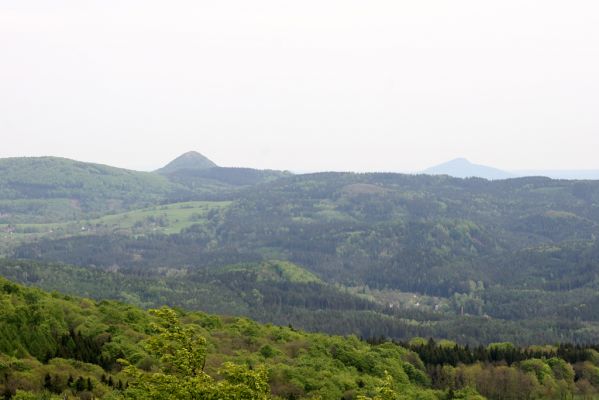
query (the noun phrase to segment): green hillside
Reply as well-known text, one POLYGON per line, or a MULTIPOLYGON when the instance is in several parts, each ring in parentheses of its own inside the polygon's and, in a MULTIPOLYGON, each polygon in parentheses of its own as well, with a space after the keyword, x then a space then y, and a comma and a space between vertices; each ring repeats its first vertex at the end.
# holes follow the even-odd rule
MULTIPOLYGON (((462 343, 476 345, 508 340, 520 344, 535 344, 565 342, 592 343, 599 340, 599 324, 588 317, 594 313, 593 306, 578 308, 581 296, 595 296, 594 292, 554 293, 494 289, 485 291, 483 298, 461 294, 448 299, 389 290, 383 291, 361 287, 347 288, 315 280, 314 276, 300 267, 286 262, 274 261, 238 264, 219 267, 227 259, 219 259, 215 266, 199 269, 184 267, 165 267, 130 269, 114 264, 107 268, 83 267, 60 264, 46 264, 23 260, 0 260, 0 274, 12 280, 44 288, 97 299, 112 299, 122 301, 145 308, 158 307, 164 304, 188 309, 228 315, 243 315, 259 321, 293 326, 313 332, 326 332, 334 334, 355 334, 365 338, 385 337, 406 340, 416 336, 433 337, 437 339, 456 339, 462 343), (492 318, 460 313, 462 307, 468 311, 483 301, 497 309, 497 316, 492 318), (574 320, 568 314, 573 309, 588 313, 574 320), (546 317, 553 314, 553 305, 560 302, 560 317, 546 317)), ((86 250, 90 255, 97 251, 86 250)))
POLYGON ((307 334, 292 329, 257 324, 247 319, 217 317, 199 313, 174 312, 166 310, 152 314, 125 304, 105 301, 97 302, 22 287, 0 278, 0 370, 0 391, 6 398, 29 398, 22 391, 52 394, 82 398, 153 398, 202 399, 206 398, 265 399, 275 395, 284 398, 354 398, 359 394, 370 395, 389 381, 389 388, 410 396, 431 399, 445 398, 443 392, 429 389, 430 383, 416 354, 395 345, 371 346, 356 339, 307 334), (183 350, 197 355, 196 363, 180 364, 183 350), (210 397, 194 393, 200 391, 214 393, 210 397), (175 358, 169 358, 168 354, 180 354, 175 358), (123 370, 122 364, 132 365, 123 370), (186 335, 195 340, 187 342, 186 335))
MULTIPOLYGON (((168 175, 169 184, 210 201, 161 204, 94 218, 81 218, 58 224, 0 224, 0 251, 9 258, 43 260, 123 274, 124 281, 146 278, 147 287, 133 284, 111 296, 148 306, 166 303, 206 311, 249 316, 264 322, 290 323, 306 329, 338 333, 356 332, 365 337, 385 336, 402 340, 417 335, 457 340, 461 343, 477 344, 506 339, 523 345, 564 341, 583 343, 599 341, 599 256, 599 182, 527 178, 493 181, 419 175, 330 173, 290 175, 274 171, 212 168, 178 171, 168 175), (266 265, 271 259, 289 262, 317 277, 319 284, 302 284, 283 280, 267 285, 259 278, 273 271, 230 270, 231 265, 266 265), (204 302, 210 292, 216 300, 204 302), (199 294, 186 299, 186 291, 199 294), (156 285, 167 290, 149 291, 156 285)), ((36 199, 50 208, 54 200, 36 199)), ((27 218, 49 219, 41 212, 27 218)), ((96 297, 100 286, 89 292, 96 297)))
POLYGON ((56 157, 38 157, 36 158, 16 158, 0 159, 0 223, 17 223, 21 222, 34 223, 61 221, 80 218, 84 216, 115 212, 154 205, 183 194, 183 189, 176 187, 165 178, 157 174, 120 169, 103 165, 80 162, 56 157))
POLYGON ((0 254, 3 254, 18 244, 30 242, 44 238, 60 238, 76 236, 101 235, 111 234, 136 236, 152 234, 175 234, 194 225, 205 223, 209 217, 228 206, 231 202, 223 201, 210 202, 206 201, 196 201, 168 204, 138 209, 131 211, 106 215, 96 218, 79 219, 74 221, 47 223, 0 224, 0 254))
POLYGON ((164 308, 147 312, 133 306, 111 301, 96 301, 22 287, 0 277, 0 395, 7 399, 271 399, 348 399, 373 400, 428 399, 432 400, 469 399, 499 399, 564 399, 575 395, 590 399, 599 392, 599 353, 595 347, 554 346, 517 348, 507 342, 471 349, 450 343, 416 338, 402 345, 389 342, 366 343, 353 336, 340 337, 305 333, 292 328, 258 324, 245 318, 224 317, 164 308))
POLYGON ((29 157, 0 159, 0 230, 7 231, 8 227, 2 225, 53 223, 98 218, 104 215, 120 213, 134 209, 147 208, 170 203, 198 200, 229 200, 236 197, 239 189, 265 182, 269 182, 291 175, 285 172, 242 168, 220 168, 199 154, 191 152, 181 156, 157 172, 141 172, 53 157, 29 157))
POLYGON ((171 181, 187 188, 198 194, 214 192, 219 192, 228 198, 234 198, 238 197, 239 188, 244 188, 258 184, 271 182, 278 179, 292 176, 288 172, 272 170, 260 170, 247 168, 215 167, 207 169, 181 169, 164 175, 171 181))

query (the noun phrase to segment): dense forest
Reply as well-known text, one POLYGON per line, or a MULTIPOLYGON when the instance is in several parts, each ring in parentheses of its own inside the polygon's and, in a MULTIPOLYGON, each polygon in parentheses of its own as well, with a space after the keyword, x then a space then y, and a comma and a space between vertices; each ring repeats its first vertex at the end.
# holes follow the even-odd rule
POLYGON ((53 158, 3 160, 0 184, 0 253, 18 263, 1 262, 2 273, 14 280, 52 290, 58 289, 98 299, 106 297, 152 308, 163 304, 223 314, 248 316, 257 320, 338 334, 354 333, 363 337, 385 336, 399 341, 419 336, 456 340, 463 344, 476 345, 505 340, 524 345, 563 342, 584 343, 599 342, 599 241, 599 183, 592 181, 566 181, 535 177, 493 181, 420 175, 331 173, 293 175, 283 172, 219 167, 198 155, 188 154, 155 173, 141 173, 53 158), (260 274, 265 265, 287 265, 315 277, 307 282, 260 274), (58 215, 48 209, 58 202, 79 206, 74 214, 58 215), (43 208, 13 208, 36 203, 43 208), (26 260, 43 261, 39 265, 26 260))
POLYGON ((560 319, 530 318, 525 320, 506 320, 460 314, 461 303, 453 300, 410 295, 398 297, 395 292, 378 292, 362 288, 353 290, 325 283, 309 272, 289 262, 275 261, 236 264, 195 271, 184 269, 158 269, 153 272, 143 269, 133 271, 74 266, 56 263, 48 264, 24 260, 0 260, 0 274, 10 279, 44 288, 98 299, 115 299, 146 308, 158 307, 164 305, 227 315, 246 315, 258 321, 294 326, 308 331, 338 334, 355 334, 362 338, 385 337, 406 340, 416 336, 443 338, 451 338, 465 344, 476 345, 506 340, 521 344, 555 343, 559 342, 592 343, 599 329, 591 322, 572 321, 565 316, 560 319), (389 307, 388 301, 393 301, 397 306, 389 307))
POLYGON ((405 343, 396 343, 383 339, 361 340, 354 336, 333 336, 306 333, 294 328, 259 324, 244 318, 224 317, 163 307, 149 311, 114 301, 97 301, 24 287, 0 278, 0 395, 7 399, 61 399, 65 398, 140 399, 299 399, 303 398, 380 400, 403 399, 489 399, 592 398, 599 392, 599 354, 597 347, 568 345, 517 347, 509 343, 498 343, 470 348, 447 341, 417 338, 405 343))

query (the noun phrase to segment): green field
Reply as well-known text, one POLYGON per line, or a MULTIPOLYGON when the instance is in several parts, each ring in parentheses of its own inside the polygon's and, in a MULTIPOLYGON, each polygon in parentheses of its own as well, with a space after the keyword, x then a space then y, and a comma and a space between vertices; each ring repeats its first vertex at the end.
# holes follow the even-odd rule
POLYGON ((251 271, 255 272, 257 276, 257 280, 261 282, 279 282, 302 283, 323 283, 318 277, 310 272, 288 261, 274 260, 253 264, 241 264, 226 266, 219 269, 223 272, 228 272, 251 271))
POLYGON ((79 235, 115 233, 134 235, 142 235, 151 233, 170 234, 180 233, 184 229, 192 225, 205 223, 207 215, 211 212, 217 212, 227 207, 231 203, 227 201, 214 202, 200 201, 168 204, 140 209, 122 213, 106 215, 95 219, 70 221, 59 223, 35 224, 0 224, 0 254, 17 244, 42 238, 56 238, 79 235))

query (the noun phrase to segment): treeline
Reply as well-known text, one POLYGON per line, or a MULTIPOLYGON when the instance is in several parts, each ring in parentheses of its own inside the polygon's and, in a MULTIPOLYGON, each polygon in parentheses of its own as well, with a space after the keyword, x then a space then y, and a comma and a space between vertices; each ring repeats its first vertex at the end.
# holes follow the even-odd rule
MULTIPOLYGON (((414 339, 408 342, 396 342, 400 345, 416 352, 424 363, 428 365, 446 365, 471 364, 476 362, 491 363, 502 363, 509 365, 526 360, 536 358, 560 358, 572 364, 589 361, 599 361, 599 345, 561 344, 554 346, 540 346, 518 347, 510 343, 496 343, 486 346, 463 346, 447 341, 437 342, 431 338, 426 341, 419 339, 414 339)), ((385 341, 372 339, 367 341, 373 344, 385 341)))
POLYGON ((292 326, 310 331, 337 334, 355 334, 365 338, 382 336, 405 341, 413 337, 459 338, 462 344, 477 345, 506 340, 523 345, 561 342, 586 343, 599 341, 599 327, 587 322, 574 321, 567 317, 547 319, 541 317, 513 321, 468 315, 462 316, 455 312, 413 307, 390 307, 385 303, 377 302, 341 287, 299 279, 289 281, 279 277, 275 279, 258 271, 269 262, 236 264, 231 267, 211 267, 197 270, 190 268, 134 269, 112 269, 88 268, 58 264, 47 264, 24 260, 0 260, 0 274, 16 281, 41 287, 47 290, 58 290, 99 299, 108 298, 123 301, 147 308, 166 304, 192 310, 231 315, 245 315, 261 322, 292 326))
MULTIPOLYGON (((599 345, 589 345, 560 344, 555 346, 541 346, 519 347, 507 342, 475 347, 463 346, 446 340, 438 341, 431 339, 416 338, 408 342, 397 343, 416 353, 424 364, 433 388, 456 390, 472 387, 485 396, 491 399, 567 398, 575 393, 589 399, 599 393, 599 345)), ((385 338, 367 340, 372 344, 385 343, 385 338)))

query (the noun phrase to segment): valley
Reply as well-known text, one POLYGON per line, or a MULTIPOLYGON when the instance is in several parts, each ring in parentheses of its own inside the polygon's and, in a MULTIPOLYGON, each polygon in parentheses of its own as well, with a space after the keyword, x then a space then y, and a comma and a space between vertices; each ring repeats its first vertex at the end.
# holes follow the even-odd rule
MULTIPOLYGON (((569 181, 535 177, 490 181, 478 178, 380 173, 365 174, 334 172, 307 174, 218 167, 202 156, 190 152, 164 169, 148 174, 56 158, 0 160, 0 276, 51 293, 43 295, 77 302, 95 307, 130 307, 136 315, 147 315, 145 310, 170 306, 186 320, 247 321, 270 338, 278 328, 305 341, 331 340, 368 351, 368 346, 392 346, 396 352, 413 351, 428 362, 415 361, 416 371, 402 363, 409 380, 397 378, 427 398, 450 398, 448 390, 467 390, 461 383, 448 384, 446 364, 456 369, 451 374, 474 374, 469 387, 490 398, 499 398, 497 393, 484 389, 483 376, 509 359, 506 372, 519 379, 527 368, 546 368, 535 361, 564 357, 575 371, 562 390, 582 393, 572 385, 588 385, 589 394, 595 392, 592 345, 599 342, 599 183, 595 181, 569 181), (505 353, 468 353, 472 349, 491 349, 499 343, 510 343, 505 353), (565 344, 581 351, 576 358, 565 352, 565 344), (483 355, 500 358, 483 367, 483 355), (450 357, 462 357, 462 366, 450 357), (343 336, 333 340, 323 334, 343 336)), ((303 381, 277 374, 269 359, 274 354, 291 354, 267 340, 245 345, 246 333, 226 345, 251 349, 244 362, 269 364, 271 393, 290 399, 319 393, 325 398, 374 393, 376 387, 384 387, 382 360, 368 361, 372 367, 350 365, 351 374, 374 370, 372 383, 334 383, 340 376, 332 374, 327 390, 305 380, 314 373, 302 370, 303 381)), ((39 339, 31 339, 14 358, 31 357, 26 368, 36 375, 53 368, 35 346, 39 339)), ((89 367, 92 386, 108 390, 97 367, 89 367)), ((75 330, 101 336, 102 323, 92 332, 85 324, 75 330)), ((528 383, 540 391, 548 390, 540 377, 528 383)), ((131 339, 131 347, 149 332, 145 328, 131 339)), ((237 353, 212 344, 220 356, 237 353)), ((141 367, 143 359, 121 350, 141 367)), ((101 359, 84 359, 110 370, 101 359)), ((16 293, 39 293, 19 286, 16 293)), ((17 377, 14 360, 5 362, 17 377)), ((327 343, 326 357, 337 357, 327 343)), ((223 332, 208 337, 217 344, 223 332)), ((17 339, 5 330, 4 338, 17 339)), ((21 348, 11 343, 4 350, 21 348)), ((80 357, 66 352, 66 358, 80 357)))
POLYGON ((147 192, 123 182, 118 190, 96 179, 97 171, 110 171, 113 182, 122 182, 138 173, 58 159, 5 160, 1 201, 51 203, 59 196, 70 204, 86 202, 75 188, 88 186, 106 203, 117 203, 116 198, 144 198, 145 206, 120 202, 122 211, 106 211, 105 205, 91 206, 76 219, 56 218, 42 207, 11 212, 13 206, 0 206, 4 276, 49 290, 62 289, 76 295, 123 300, 146 308, 166 304, 222 314, 245 315, 262 321, 339 334, 354 333, 366 338, 384 336, 402 341, 417 336, 456 340, 464 344, 484 344, 505 339, 521 345, 564 342, 590 343, 599 341, 597 304, 599 233, 599 184, 594 181, 558 181, 545 178, 523 178, 493 181, 476 178, 463 179, 427 175, 324 173, 297 175, 282 172, 220 168, 193 152, 176 161, 157 173, 142 173, 143 179, 165 182, 163 196, 153 201, 147 192), (283 262, 314 278, 309 282, 263 279, 255 267, 283 262), (53 174, 52 185, 43 190, 13 189, 16 179, 32 183, 45 179, 36 171, 40 163, 53 174), (186 201, 172 201, 178 193, 186 201), (82 285, 90 273, 95 278, 82 285), (51 271, 40 265, 54 265, 51 271))

